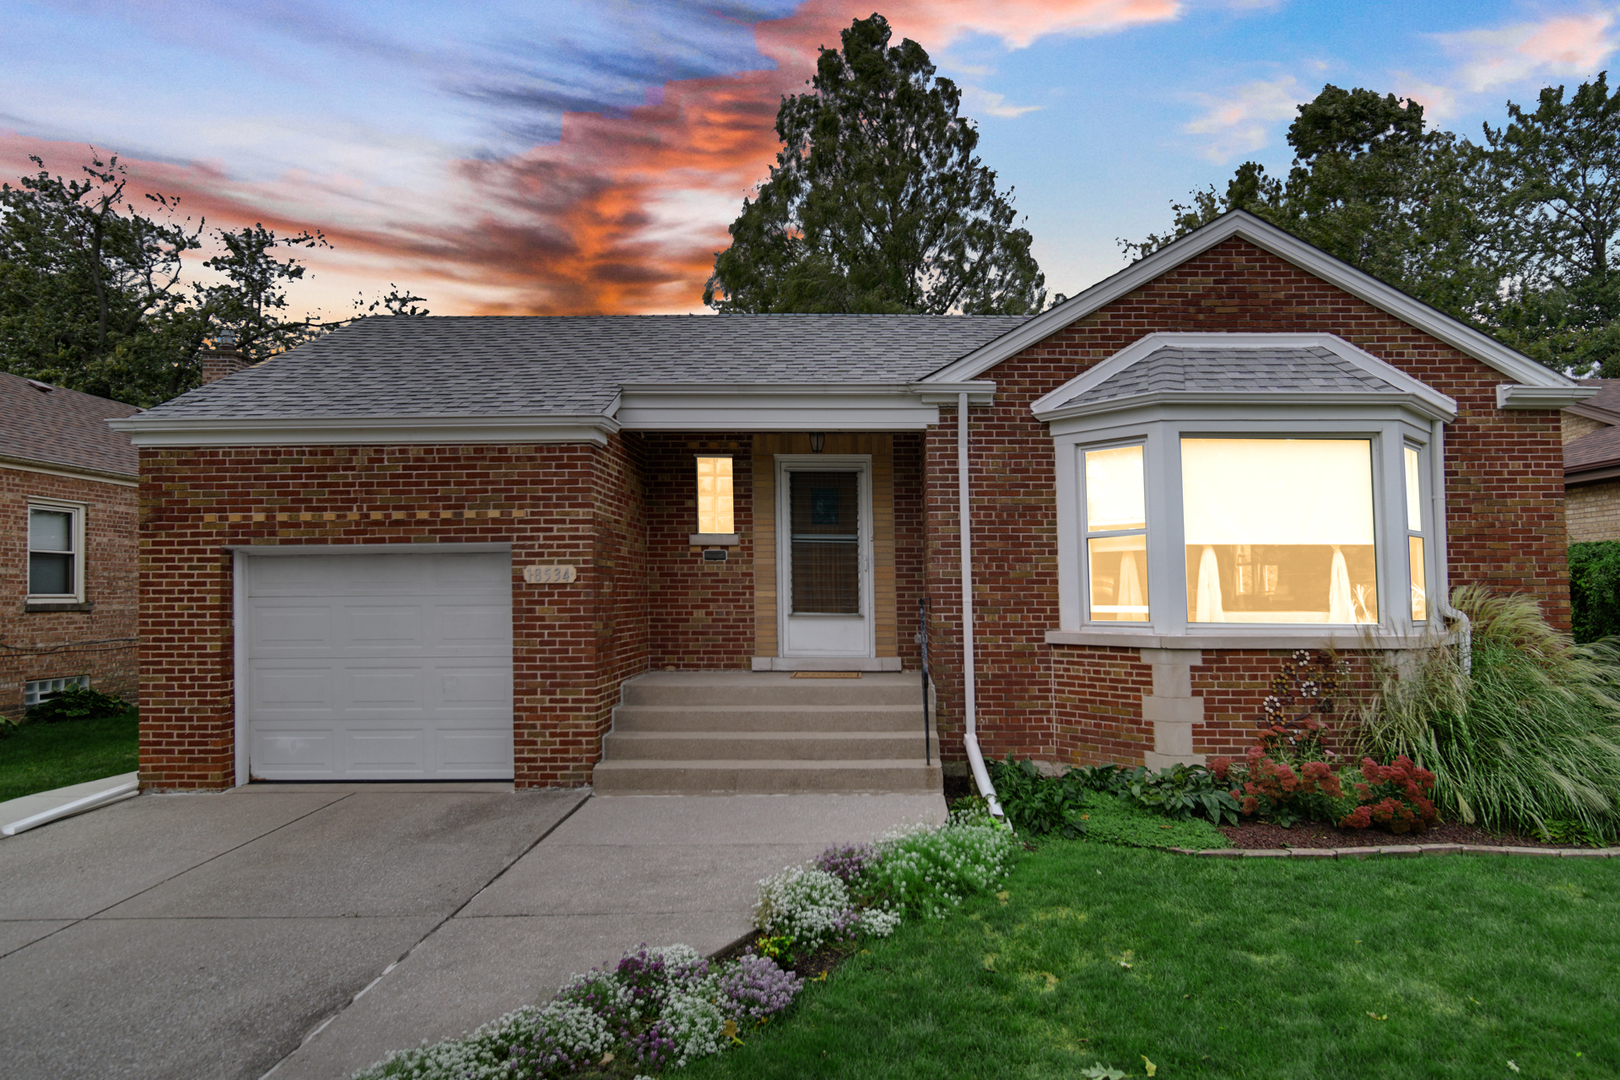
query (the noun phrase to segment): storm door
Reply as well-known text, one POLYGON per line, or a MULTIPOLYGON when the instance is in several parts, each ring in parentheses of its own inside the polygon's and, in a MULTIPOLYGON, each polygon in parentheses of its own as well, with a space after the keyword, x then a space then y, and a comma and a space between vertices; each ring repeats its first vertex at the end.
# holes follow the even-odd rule
POLYGON ((870 457, 819 455, 812 458, 778 457, 779 589, 784 657, 830 657, 865 658, 874 655, 871 526, 870 457))

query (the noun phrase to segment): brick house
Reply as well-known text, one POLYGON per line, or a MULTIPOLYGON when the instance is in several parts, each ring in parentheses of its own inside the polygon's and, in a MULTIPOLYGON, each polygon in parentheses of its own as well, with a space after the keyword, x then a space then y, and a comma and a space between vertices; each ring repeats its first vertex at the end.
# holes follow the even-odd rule
POLYGON ((136 407, 0 372, 0 511, 7 525, 0 533, 0 586, 6 597, 0 612, 0 714, 15 718, 45 695, 71 684, 86 685, 133 700, 136 693, 136 605, 137 455, 127 435, 111 431, 105 420, 138 414, 136 407))
MULTIPOLYGON (((1397 649, 1449 626, 1448 587, 1467 582, 1534 593, 1555 622, 1568 622, 1560 410, 1592 392, 1249 215, 1234 212, 1037 317, 785 316, 371 319, 118 424, 141 449, 142 782, 161 788, 217 788, 255 778, 513 777, 519 786, 603 784, 618 774, 651 688, 666 687, 668 716, 727 685, 735 703, 804 671, 861 671, 876 686, 915 682, 924 602, 940 747, 950 765, 1009 754, 1065 763, 1192 761, 1241 750, 1279 662, 1296 648, 1397 649)), ((734 722, 689 736, 714 750, 742 740, 743 703, 709 710, 734 722)))
POLYGON ((1620 540, 1620 379, 1586 379, 1581 384, 1597 390, 1591 397, 1566 407, 1562 416, 1568 536, 1570 542, 1620 540))

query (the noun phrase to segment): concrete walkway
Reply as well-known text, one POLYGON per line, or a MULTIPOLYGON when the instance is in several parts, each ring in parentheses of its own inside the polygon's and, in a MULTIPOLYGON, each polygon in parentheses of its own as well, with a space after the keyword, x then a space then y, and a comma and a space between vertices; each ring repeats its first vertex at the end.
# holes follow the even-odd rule
POLYGON ((117 792, 137 781, 139 773, 133 771, 24 796, 0 802, 0 834, 11 835, 6 830, 71 804, 87 805, 85 812, 105 803, 89 797, 117 792))
POLYGON ((870 839, 905 820, 940 820, 945 810, 940 795, 842 795, 586 798, 582 792, 513 793, 507 784, 454 785, 256 785, 223 795, 143 796, 0 841, 0 1027, 0 1059, 9 1078, 131 1077, 341 1078, 399 1048, 454 1035, 550 993, 572 973, 615 960, 627 947, 682 941, 709 952, 746 933, 757 879, 837 842, 870 839))

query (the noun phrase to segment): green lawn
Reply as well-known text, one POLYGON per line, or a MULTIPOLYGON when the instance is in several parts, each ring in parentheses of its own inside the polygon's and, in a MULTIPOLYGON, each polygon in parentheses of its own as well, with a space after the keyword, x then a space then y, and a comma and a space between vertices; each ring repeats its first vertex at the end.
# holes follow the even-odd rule
POLYGON ((137 769, 138 720, 135 711, 121 715, 91 720, 27 723, 8 738, 0 740, 0 801, 127 772, 137 769))
POLYGON ((907 925, 805 991, 795 1008, 727 1053, 692 1065, 689 1078, 1076 1078, 1097 1062, 1143 1076, 1145 1055, 1161 1077, 1346 1078, 1606 1077, 1620 1076, 1620 861, 1461 856, 1360 861, 1208 860, 1078 841, 1052 841, 1020 860, 1003 897, 977 897, 950 921, 907 925))

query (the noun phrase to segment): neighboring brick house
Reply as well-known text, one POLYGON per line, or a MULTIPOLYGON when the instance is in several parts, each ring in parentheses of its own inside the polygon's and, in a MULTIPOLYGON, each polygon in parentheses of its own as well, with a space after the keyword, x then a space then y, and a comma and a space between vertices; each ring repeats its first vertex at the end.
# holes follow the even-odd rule
POLYGON ((1593 396, 1565 408, 1562 417, 1568 535, 1570 542, 1620 540, 1620 379, 1582 379, 1582 385, 1597 388, 1593 396))
POLYGON ((7 525, 0 533, 0 583, 6 594, 0 613, 0 715, 19 716, 44 695, 74 682, 133 700, 136 694, 136 606, 137 455, 127 435, 112 431, 105 421, 140 413, 136 407, 0 372, 0 511, 7 525))
POLYGON ((1448 627, 1448 587, 1467 582, 1535 594, 1553 623, 1568 624, 1560 412, 1592 392, 1251 216, 1234 212, 1037 317, 809 316, 370 319, 119 424, 141 448, 143 783, 213 789, 259 777, 513 777, 519 786, 589 783, 626 679, 651 671, 915 670, 919 604, 926 603, 941 745, 948 761, 1012 754, 1068 763, 1194 761, 1247 746, 1271 675, 1295 648, 1400 649, 1448 627))

